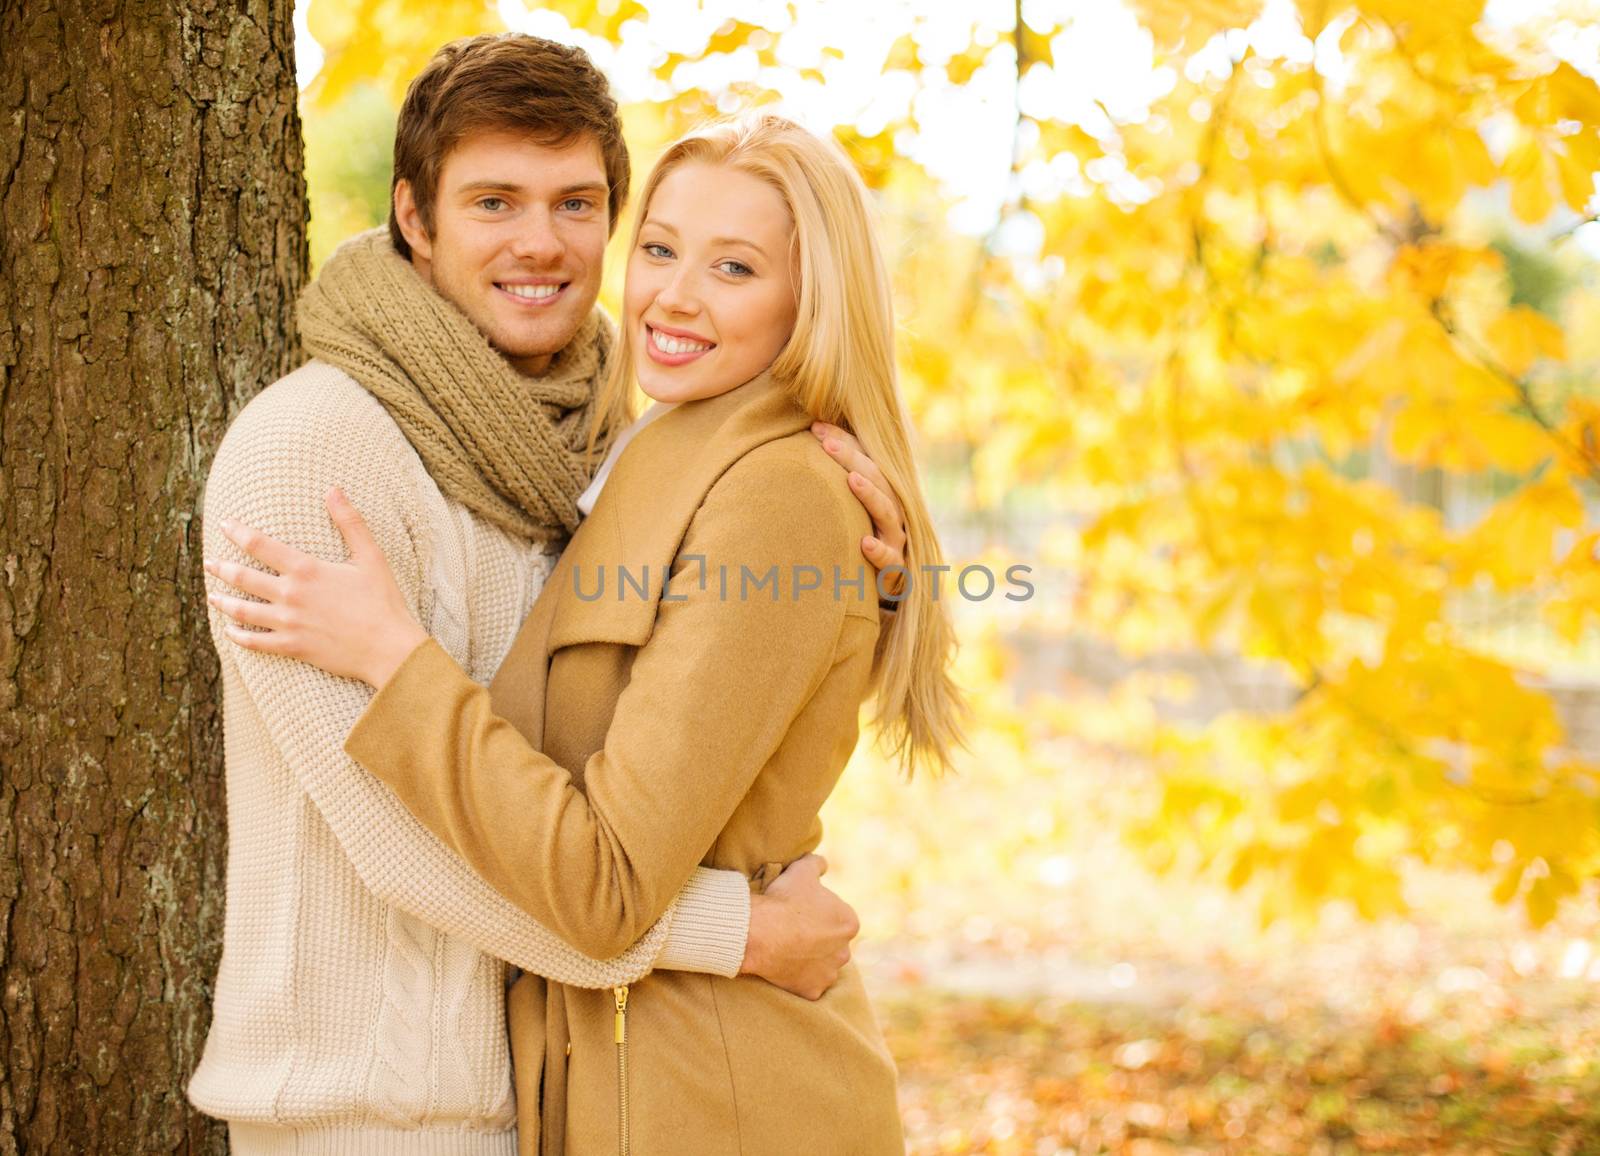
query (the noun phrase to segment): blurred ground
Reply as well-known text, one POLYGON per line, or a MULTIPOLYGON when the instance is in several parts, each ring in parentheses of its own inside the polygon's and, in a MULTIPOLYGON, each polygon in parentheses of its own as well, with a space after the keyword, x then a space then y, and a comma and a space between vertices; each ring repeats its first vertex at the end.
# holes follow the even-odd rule
POLYGON ((852 768, 829 810, 830 881, 858 905, 865 927, 858 953, 897 1059, 909 1147, 912 1153, 1491 1153, 1600 1154, 1599 907, 1591 894, 1543 930, 1529 931, 1520 908, 1495 907, 1484 880, 1412 868, 1405 877, 1414 917, 1368 924, 1336 904, 1301 925, 1260 926, 1253 896, 1179 872, 1157 877, 1119 841, 1117 818, 1137 809, 1148 785, 1136 768, 1064 745, 1046 791, 1034 797, 1002 767, 974 768, 956 779, 905 784, 872 762, 852 768))

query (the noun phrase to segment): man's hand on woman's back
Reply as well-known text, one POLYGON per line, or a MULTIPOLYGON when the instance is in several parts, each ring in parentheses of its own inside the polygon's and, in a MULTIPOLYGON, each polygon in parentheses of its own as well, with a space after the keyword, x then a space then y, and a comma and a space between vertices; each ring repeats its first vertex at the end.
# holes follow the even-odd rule
POLYGON ((859 931, 859 921, 852 907, 820 882, 828 866, 822 856, 810 854, 794 862, 760 894, 751 896, 749 936, 741 974, 754 974, 785 990, 810 1000, 819 999, 836 981, 850 958, 850 944, 859 931))

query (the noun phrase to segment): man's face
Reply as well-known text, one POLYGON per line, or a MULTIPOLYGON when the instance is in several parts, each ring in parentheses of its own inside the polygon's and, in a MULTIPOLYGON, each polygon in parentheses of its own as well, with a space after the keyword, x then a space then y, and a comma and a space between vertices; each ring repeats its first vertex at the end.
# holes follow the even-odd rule
POLYGON ((599 292, 609 222, 608 188, 600 144, 588 136, 561 146, 545 146, 510 133, 481 133, 464 139, 447 156, 440 172, 431 237, 422 226, 408 182, 400 182, 395 191, 396 216, 413 252, 413 267, 442 295, 459 307, 518 370, 531 376, 546 372, 552 356, 567 345, 593 308, 599 292))

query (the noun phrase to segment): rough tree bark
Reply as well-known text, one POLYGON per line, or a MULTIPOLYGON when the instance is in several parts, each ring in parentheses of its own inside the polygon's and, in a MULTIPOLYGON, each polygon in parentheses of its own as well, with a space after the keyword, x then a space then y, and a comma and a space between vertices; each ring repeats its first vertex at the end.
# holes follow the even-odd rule
POLYGON ((225 840, 216 663, 206 633, 196 519, 204 475, 228 419, 250 394, 292 365, 291 305, 307 270, 300 129, 296 111, 291 0, 0 0, 0 336, 0 987, 0 1153, 223 1152, 223 1130, 189 1110, 182 1094, 204 1038, 220 937, 225 840))

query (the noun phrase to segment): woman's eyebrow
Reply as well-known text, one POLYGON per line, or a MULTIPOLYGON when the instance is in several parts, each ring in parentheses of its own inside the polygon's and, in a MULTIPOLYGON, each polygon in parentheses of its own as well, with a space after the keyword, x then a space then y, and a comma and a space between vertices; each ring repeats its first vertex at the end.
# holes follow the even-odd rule
MULTIPOLYGON (((763 256, 768 255, 765 249, 756 243, 743 238, 727 236, 713 237, 710 242, 714 246, 722 247, 733 246, 740 246, 763 256)), ((647 226, 655 226, 675 236, 679 236, 679 231, 669 222, 653 217, 647 217, 643 224, 647 226)))

